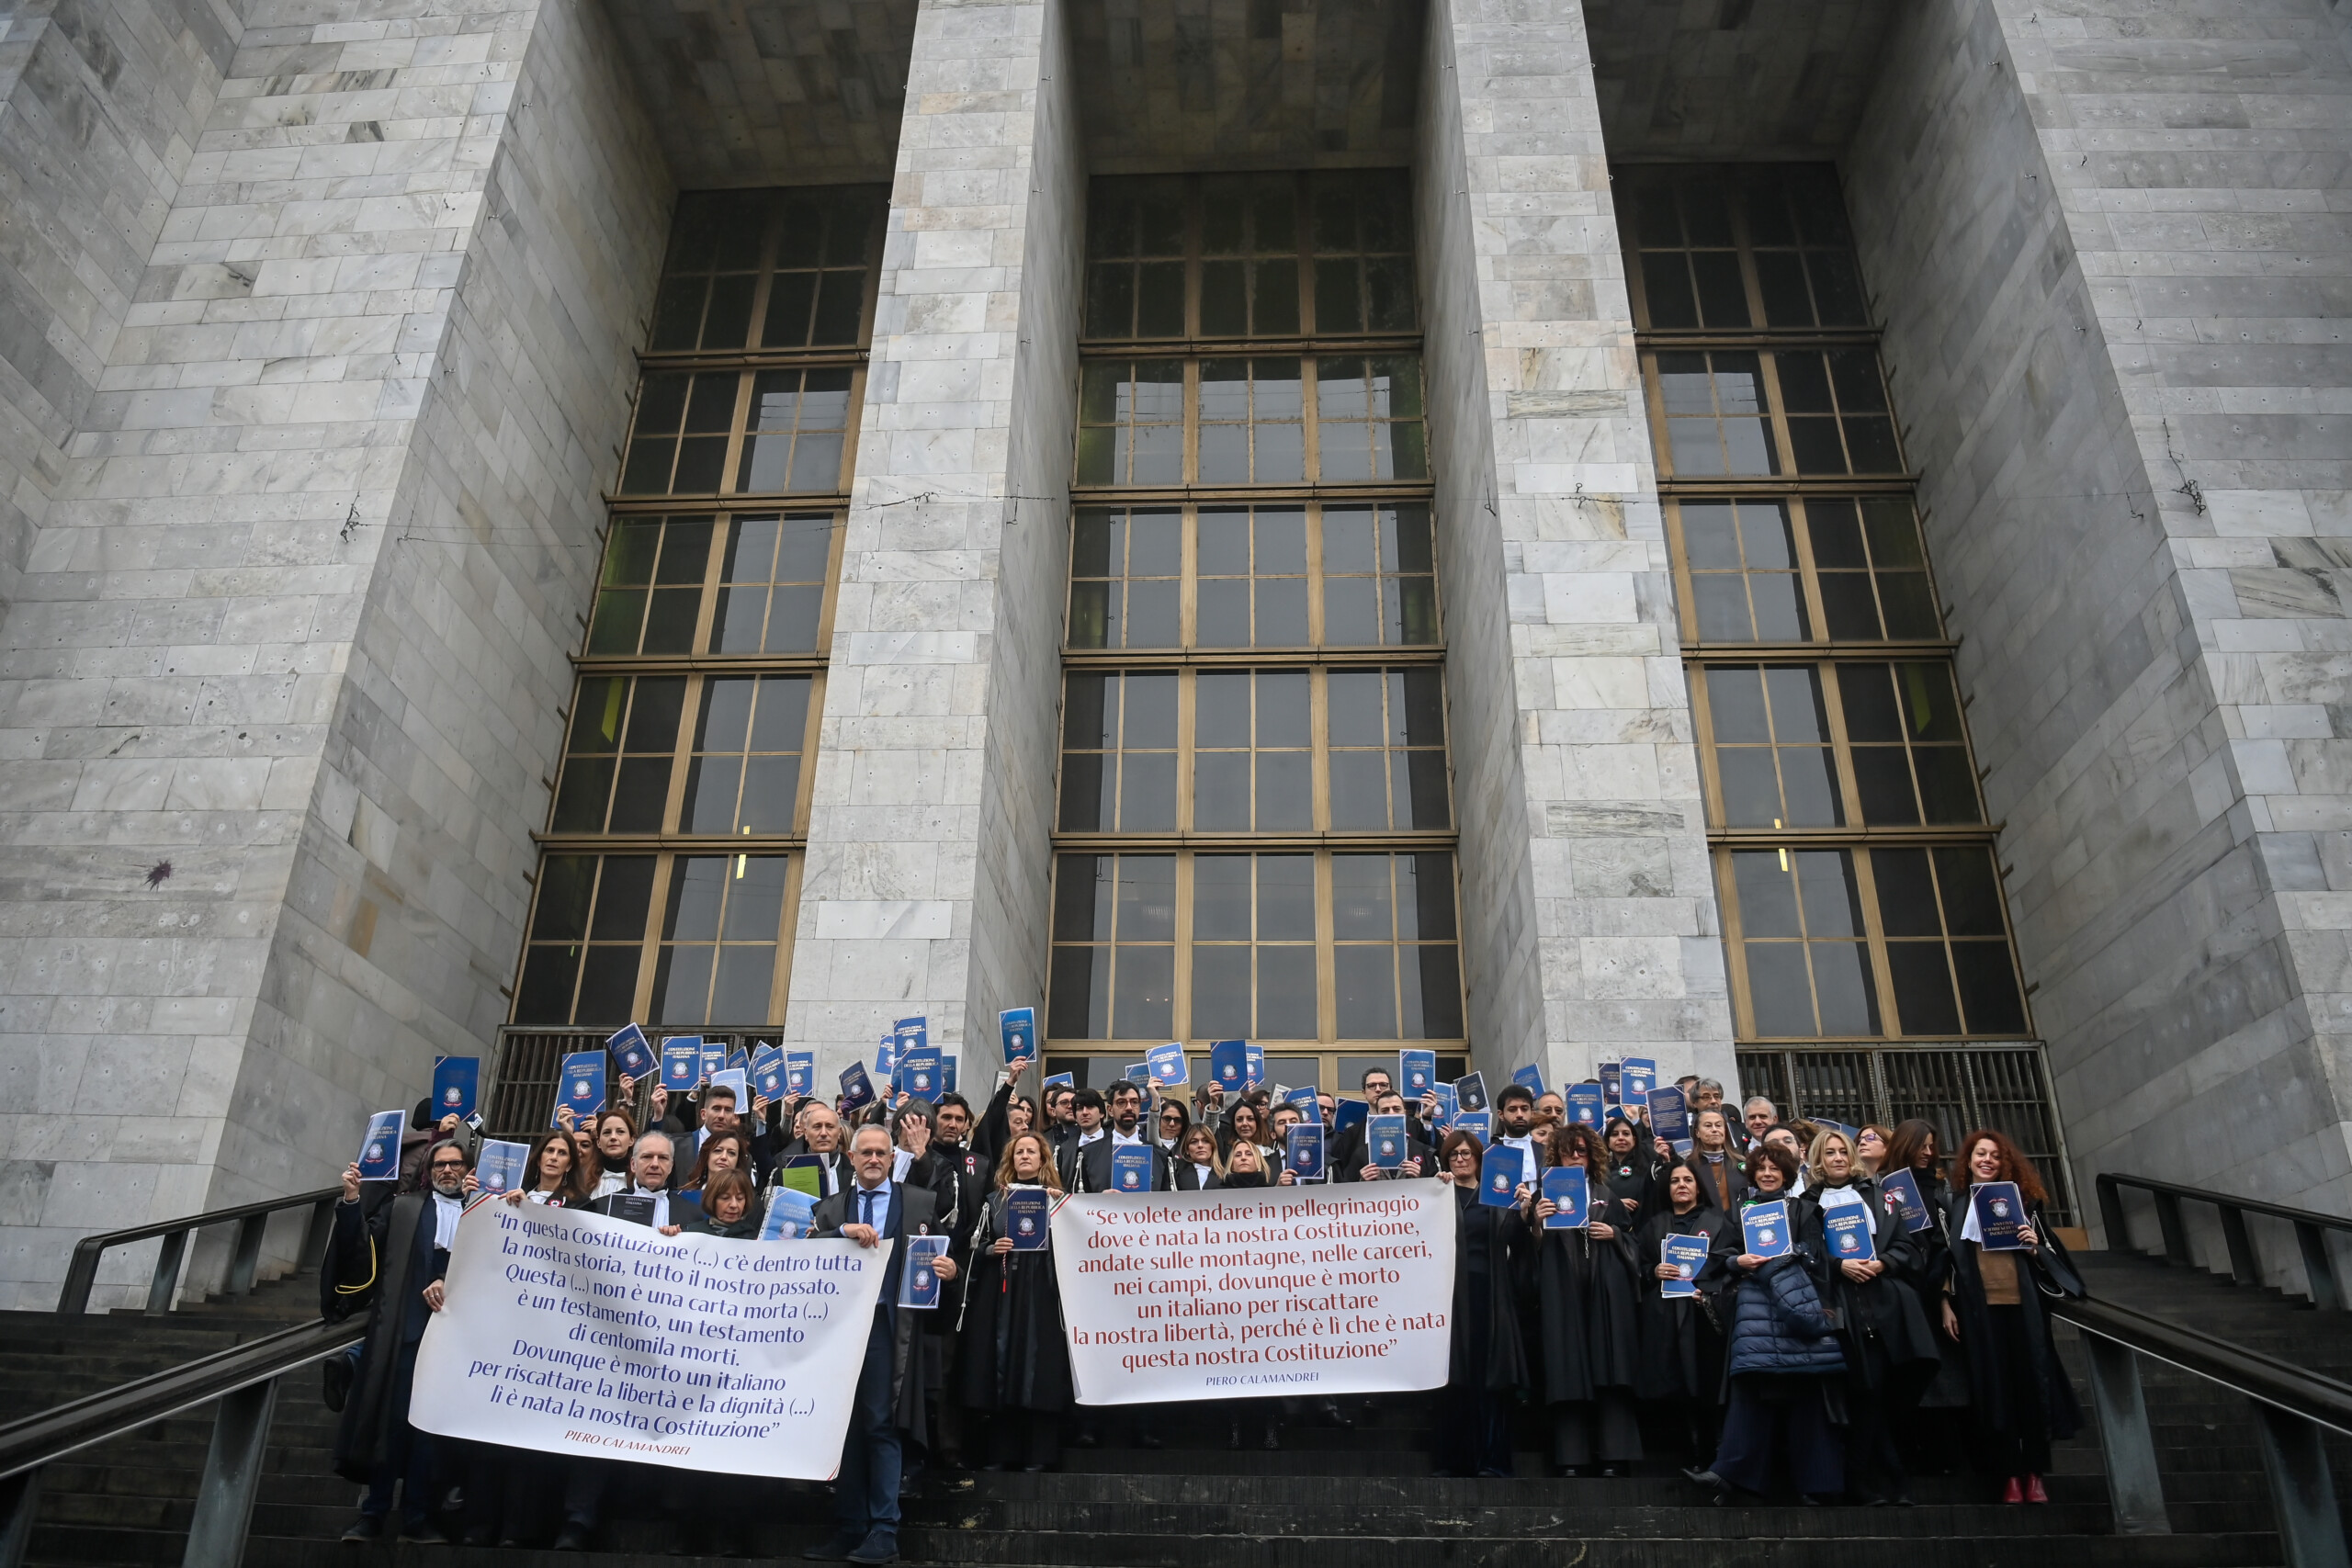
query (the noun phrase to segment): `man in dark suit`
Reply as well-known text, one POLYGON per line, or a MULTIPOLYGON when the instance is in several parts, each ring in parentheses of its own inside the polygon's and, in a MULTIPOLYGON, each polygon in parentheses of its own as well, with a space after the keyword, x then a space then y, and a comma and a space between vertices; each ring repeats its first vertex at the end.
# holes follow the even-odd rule
MULTIPOLYGON (((1437 1168, 1430 1147, 1416 1135, 1417 1124, 1408 1116, 1403 1163, 1396 1169, 1375 1168, 1370 1158, 1368 1130, 1351 1129, 1351 1143, 1343 1142, 1342 1148, 1349 1152, 1334 1158, 1331 1168, 1334 1181, 1350 1182, 1413 1178, 1433 1174, 1437 1168)), ((1373 1116, 1407 1116, 1404 1100, 1394 1089, 1383 1091, 1373 1102, 1373 1116)))
POLYGON ((820 1183, 819 1199, 830 1198, 850 1181, 850 1164, 841 1151, 842 1128, 839 1118, 831 1109, 820 1103, 809 1103, 798 1117, 802 1134, 783 1146, 775 1164, 780 1169, 803 1156, 816 1158, 820 1183))
POLYGON ((629 1160, 630 1186, 593 1201, 588 1206, 591 1212, 650 1225, 668 1235, 677 1235, 684 1225, 700 1213, 698 1200, 692 1193, 673 1193, 669 1190, 675 1164, 673 1141, 669 1134, 657 1129, 640 1134, 633 1145, 629 1160))
MULTIPOLYGON (((874 1313, 834 1488, 838 1530, 832 1539, 802 1553, 808 1560, 881 1564, 896 1560, 903 1427, 921 1433, 925 1390, 917 1335, 919 1313, 897 1308, 908 1236, 936 1234, 935 1195, 924 1187, 893 1182, 894 1147, 888 1129, 871 1125, 857 1128, 850 1145, 854 1181, 816 1204, 811 1237, 844 1237, 867 1247, 888 1246, 889 1258, 874 1313)), ((958 1269, 952 1258, 944 1255, 933 1265, 941 1281, 953 1280, 958 1269)))
POLYGON ((1121 1082, 1111 1089, 1107 1102, 1109 1118, 1102 1135, 1071 1145, 1062 1156, 1064 1185, 1075 1192, 1107 1192, 1113 1190, 1114 1149, 1125 1145, 1148 1148, 1152 1159, 1150 1190, 1159 1191, 1173 1190, 1171 1163, 1167 1153, 1149 1136, 1141 1121, 1141 1090, 1134 1082, 1121 1082))
POLYGON ((425 1189, 364 1207, 358 1165, 347 1167, 320 1285, 326 1315, 339 1319, 365 1305, 371 1317, 355 1382, 346 1397, 333 1451, 336 1472, 368 1487, 359 1519, 343 1534, 347 1543, 379 1540, 393 1505, 395 1483, 401 1488, 401 1540, 422 1544, 447 1543, 432 1521, 437 1455, 434 1438, 411 1427, 408 1418, 416 1353, 427 1325, 443 1303, 444 1280, 472 1167, 464 1144, 443 1139, 431 1145, 424 1165, 425 1189))

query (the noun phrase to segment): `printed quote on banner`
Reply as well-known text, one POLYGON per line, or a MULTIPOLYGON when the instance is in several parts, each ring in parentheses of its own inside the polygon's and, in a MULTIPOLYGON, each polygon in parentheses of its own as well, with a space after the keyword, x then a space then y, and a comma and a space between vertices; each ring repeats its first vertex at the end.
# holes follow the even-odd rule
POLYGON ((588 1454, 720 1472, 822 1480, 835 1473, 888 1254, 846 1241, 747 1241, 659 1232, 599 1215, 491 1201, 468 1211, 451 1250, 445 1310, 430 1323, 416 1359, 411 1421, 427 1432, 556 1453, 588 1454))
POLYGON ((1454 1201, 1451 1188, 1433 1179, 1250 1191, 1072 1196, 1055 1210, 1051 1237, 1078 1400, 1098 1405, 1238 1395, 1365 1393, 1432 1388, 1447 1382, 1454 1254, 1454 1201))

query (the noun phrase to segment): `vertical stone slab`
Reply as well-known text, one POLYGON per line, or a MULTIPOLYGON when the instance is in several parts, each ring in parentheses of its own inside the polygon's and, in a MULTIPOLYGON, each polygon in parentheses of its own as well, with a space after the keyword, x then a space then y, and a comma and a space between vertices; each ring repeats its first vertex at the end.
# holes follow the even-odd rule
POLYGON ((2307 1, 2032 4, 1942 0, 1904 14, 1847 173, 1868 276, 1877 292, 1942 589, 1964 641, 1958 659, 2018 930, 2077 1173, 2164 1168, 2222 1189, 2344 1209, 2347 1201, 2346 1015, 2352 1010, 2352 798, 2343 693, 2351 660, 2352 453, 2342 320, 2352 296, 2352 241, 2344 215, 2352 149, 2352 71, 2324 6, 2307 1))
POLYGON ((1083 194, 1057 0, 925 0, 917 23, 843 556, 786 1024, 794 1043, 818 1050, 821 1076, 865 1053, 898 1016, 927 1015, 934 1042, 965 1042, 973 1083, 993 1053, 993 1010, 1043 999, 1050 814, 1070 434, 1075 413, 1076 288, 1083 194))
POLYGON ((1417 187, 1449 649, 1448 677, 1460 815, 1473 1049, 1490 1070, 1545 1057, 1549 1080, 1585 1074, 1600 1055, 1655 1055, 1668 1075, 1691 1069, 1734 1083, 1724 967, 1661 517, 1584 19, 1574 5, 1534 17, 1506 0, 1439 0, 1430 6, 1417 187))
POLYGON ((47 1306, 77 1235, 326 1183, 346 1160, 362 1114, 419 1097, 435 1054, 486 1054, 511 973, 569 671, 564 656, 594 570, 605 451, 624 427, 640 315, 658 269, 669 189, 598 9, 569 0, 513 0, 456 14, 428 0, 387 0, 358 20, 324 19, 304 4, 257 5, 144 271, 0 639, 0 879, 21 894, 0 908, 0 1084, 6 1085, 0 1305, 47 1306))

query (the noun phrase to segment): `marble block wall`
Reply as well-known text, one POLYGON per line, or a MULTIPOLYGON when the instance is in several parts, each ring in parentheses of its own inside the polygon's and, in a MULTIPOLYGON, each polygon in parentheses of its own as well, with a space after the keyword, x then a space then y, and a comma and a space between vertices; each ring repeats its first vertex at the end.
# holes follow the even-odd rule
POLYGON ((106 365, 230 62, 243 22, 230 0, 23 0, 0 10, 0 610, 12 602, 33 539, 65 474, 65 445, 95 399, 106 365))
MULTIPOLYGON (((0 637, 0 1079, 9 1086, 0 1179, 0 1305, 47 1305, 76 1235, 326 1183, 346 1160, 365 1112, 418 1098, 435 1052, 483 1051, 503 1010, 548 773, 608 478, 666 229, 668 182, 599 10, 587 0, 509 0, 453 15, 431 0, 374 0, 353 20, 301 0, 256 3, 130 306, 0 637)), ((145 1259, 130 1254, 107 1276, 136 1279, 145 1259)))
POLYGON ((917 18, 829 667, 786 1030, 795 1044, 816 1049, 823 1082, 904 1015, 926 1015, 934 1043, 962 1043, 974 1067, 993 1061, 995 1008, 1043 1001, 1047 841, 1075 369, 1075 301, 1083 195, 1058 0, 927 0, 917 18))
POLYGON ((1690 1070, 1735 1082, 1725 972, 1659 503, 1584 18, 1574 5, 1536 18, 1506 0, 1440 0, 1431 6, 1416 181, 1448 657, 1451 737, 1461 830, 1470 1033, 1489 1073, 1543 1059, 1549 1082, 1585 1076, 1602 1055, 1654 1055, 1668 1076, 1690 1070))
POLYGON ((2102 1168, 2167 1176, 2346 1212, 2346 1015, 2352 999, 2352 798, 2343 692, 2351 665, 2352 358, 2341 333, 2352 295, 2352 70, 2320 0, 2018 3, 1938 0, 1905 12, 1845 173, 1914 465, 1924 471, 1929 541, 1962 647, 1958 658, 2030 982, 2079 1184, 2102 1168))

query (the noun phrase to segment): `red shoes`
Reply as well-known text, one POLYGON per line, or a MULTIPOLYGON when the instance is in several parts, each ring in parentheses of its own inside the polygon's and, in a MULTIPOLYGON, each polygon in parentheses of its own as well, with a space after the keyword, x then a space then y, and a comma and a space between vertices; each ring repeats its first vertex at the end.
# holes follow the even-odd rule
POLYGON ((2023 1492, 2018 1477, 2012 1476, 2006 1481, 2002 1500, 2003 1504, 2019 1504, 2023 1502, 2023 1492))
POLYGON ((2024 1496, 2028 1504, 2046 1504, 2050 1501, 2041 1478, 2039 1474, 2030 1474, 2026 1479, 2024 1496))
POLYGON ((2049 1498, 2041 1475, 2030 1474, 2022 1479, 2013 1476, 2007 1480, 2001 1500, 2005 1504, 2048 1504, 2049 1498))

